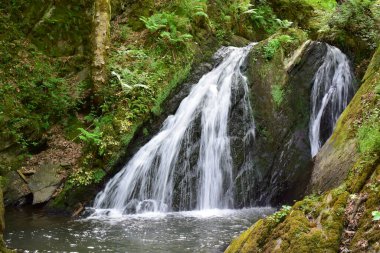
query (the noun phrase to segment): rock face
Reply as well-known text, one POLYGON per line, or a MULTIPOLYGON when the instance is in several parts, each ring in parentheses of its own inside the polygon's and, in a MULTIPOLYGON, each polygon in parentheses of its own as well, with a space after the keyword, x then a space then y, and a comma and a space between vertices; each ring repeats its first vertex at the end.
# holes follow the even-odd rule
POLYGON ((311 165, 310 148, 308 136, 309 104, 310 92, 315 72, 319 67, 326 49, 325 44, 316 42, 306 41, 301 34, 293 33, 293 36, 298 36, 298 42, 291 46, 295 48, 300 47, 292 55, 288 54, 284 48, 280 47, 269 61, 264 55, 265 48, 270 40, 277 40, 276 36, 267 41, 259 43, 251 52, 248 64, 248 75, 252 97, 252 105, 256 126, 256 139, 252 148, 254 153, 253 169, 242 171, 237 184, 243 186, 238 191, 239 206, 260 205, 270 204, 275 205, 280 203, 289 202, 300 197, 303 193, 311 172, 311 165), (244 189, 249 189, 247 194, 244 189))

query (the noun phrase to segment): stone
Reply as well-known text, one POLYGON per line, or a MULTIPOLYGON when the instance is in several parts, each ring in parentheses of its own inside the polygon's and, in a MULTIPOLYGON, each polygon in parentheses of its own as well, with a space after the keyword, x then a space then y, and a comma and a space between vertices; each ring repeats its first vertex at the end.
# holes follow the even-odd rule
POLYGON ((9 173, 8 173, 6 177, 7 181, 10 182, 7 186, 5 190, 4 198, 4 202, 5 206, 14 205, 19 205, 25 202, 25 197, 31 193, 31 192, 26 182, 21 178, 17 172, 13 171, 9 173))
POLYGON ((291 202, 303 196, 305 190, 311 174, 312 163, 308 136, 309 106, 310 91, 315 72, 320 66, 326 47, 323 43, 309 41, 296 29, 291 35, 300 37, 298 42, 294 43, 290 52, 283 48, 278 49, 271 60, 265 59, 262 52, 269 41, 261 42, 255 46, 249 56, 247 73, 250 84, 252 106, 256 127, 256 138, 252 148, 254 153, 251 167, 240 172, 236 182, 237 188, 237 206, 241 207, 253 205, 278 205, 291 202), (282 103, 276 104, 272 92, 273 86, 279 86, 283 93, 282 103))
POLYGON ((55 191, 60 185, 63 179, 63 178, 60 174, 61 167, 59 165, 51 164, 42 165, 30 179, 28 185, 30 189, 33 194, 33 205, 42 203, 46 202, 51 199, 52 196, 55 191))

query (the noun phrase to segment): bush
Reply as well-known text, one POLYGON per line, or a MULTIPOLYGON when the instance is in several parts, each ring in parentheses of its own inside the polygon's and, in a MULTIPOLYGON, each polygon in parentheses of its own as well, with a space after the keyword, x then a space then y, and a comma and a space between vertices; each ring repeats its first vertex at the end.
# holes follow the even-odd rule
POLYGON ((332 35, 343 41, 348 37, 352 36, 358 38, 364 44, 372 49, 376 48, 379 37, 379 32, 378 34, 379 26, 379 14, 373 11, 374 10, 373 5, 374 7, 376 1, 370 0, 347 0, 341 5, 337 9, 335 14, 331 18, 328 24, 330 28, 326 33, 332 33, 332 35))

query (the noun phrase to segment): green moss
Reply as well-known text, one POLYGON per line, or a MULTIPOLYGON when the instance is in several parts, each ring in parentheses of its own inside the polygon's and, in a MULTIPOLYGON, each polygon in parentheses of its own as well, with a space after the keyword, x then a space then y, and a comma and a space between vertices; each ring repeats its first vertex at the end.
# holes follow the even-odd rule
POLYGON ((284 92, 281 87, 280 85, 273 85, 271 90, 272 98, 277 107, 279 107, 283 101, 284 99, 284 92))
POLYGON ((366 120, 364 124, 362 124, 358 130, 358 139, 359 151, 362 153, 380 153, 380 123, 379 125, 380 119, 380 110, 378 109, 374 109, 376 110, 372 113, 370 118, 366 120))

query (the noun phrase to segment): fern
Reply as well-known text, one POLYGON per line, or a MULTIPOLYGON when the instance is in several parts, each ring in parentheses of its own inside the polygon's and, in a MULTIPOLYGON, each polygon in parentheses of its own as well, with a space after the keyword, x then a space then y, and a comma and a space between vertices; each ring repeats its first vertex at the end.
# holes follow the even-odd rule
MULTIPOLYGON (((184 44, 188 41, 192 39, 192 35, 188 33, 189 22, 189 18, 179 16, 174 13, 163 12, 161 13, 157 13, 148 18, 144 17, 139 18, 144 22, 147 29, 152 33, 159 33, 159 36, 157 40, 172 45, 179 45, 184 44)), ((202 13, 198 15, 203 15, 202 13)))
POLYGON ((82 140, 87 143, 92 143, 98 145, 102 144, 101 143, 101 141, 102 131, 101 133, 98 127, 92 132, 90 132, 82 128, 78 128, 78 129, 81 133, 82 134, 78 137, 82 140))

